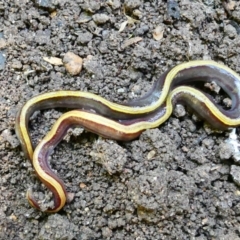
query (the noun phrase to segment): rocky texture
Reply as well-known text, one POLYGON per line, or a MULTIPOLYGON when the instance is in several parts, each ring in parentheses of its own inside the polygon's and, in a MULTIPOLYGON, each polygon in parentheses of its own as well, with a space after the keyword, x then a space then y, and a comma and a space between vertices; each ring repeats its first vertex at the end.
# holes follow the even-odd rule
MULTIPOLYGON (((47 215, 30 207, 25 196, 26 190, 31 187, 37 191, 39 196, 47 202, 51 202, 51 195, 42 186, 34 172, 29 161, 25 159, 19 146, 16 142, 14 126, 16 113, 28 99, 40 93, 56 90, 80 90, 95 93, 115 102, 122 102, 144 95, 151 87, 153 82, 168 68, 185 61, 197 59, 212 59, 224 63, 240 74, 239 56, 240 52, 239 18, 240 6, 239 1, 228 1, 236 3, 232 9, 223 6, 224 1, 192 1, 188 0, 160 1, 142 1, 138 0, 124 1, 115 0, 109 1, 35 1, 24 0, 20 1, 0 1, 0 31, 4 37, 1 43, 7 61, 0 68, 0 120, 0 152, 1 160, 0 175, 0 239, 122 239, 128 240, 137 239, 239 239, 240 203, 238 163, 233 164, 231 152, 224 143, 228 136, 226 132, 218 133, 203 126, 203 122, 186 109, 178 108, 173 116, 159 128, 146 131, 137 139, 128 143, 103 141, 99 152, 96 143, 100 137, 85 131, 81 134, 70 134, 67 141, 62 141, 57 147, 50 161, 51 166, 66 183, 67 191, 73 194, 74 198, 59 214, 47 215), (82 72, 76 76, 70 76, 63 65, 53 65, 45 61, 44 57, 56 57, 62 59, 67 52, 73 52, 84 59, 82 72), (161 38, 153 39, 153 33, 157 26, 162 26, 161 38), (93 152, 100 158, 96 159, 91 156, 93 152), (142 41, 131 41, 133 37, 142 41)), ((34 144, 38 143, 65 109, 51 109, 35 113, 31 118, 30 129, 34 144)), ((218 102, 226 98, 215 93, 218 102)))

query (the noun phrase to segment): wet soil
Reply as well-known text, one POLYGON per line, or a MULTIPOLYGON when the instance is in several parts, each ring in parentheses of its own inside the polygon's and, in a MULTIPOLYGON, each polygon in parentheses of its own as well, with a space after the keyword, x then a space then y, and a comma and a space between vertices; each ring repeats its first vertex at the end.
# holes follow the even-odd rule
MULTIPOLYGON (((151 239, 240 239, 240 190, 235 181, 239 176, 239 165, 233 161, 224 141, 229 137, 227 132, 217 133, 210 130, 190 112, 182 108, 159 128, 145 131, 138 139, 126 143, 103 139, 96 135, 85 131, 81 134, 70 133, 69 137, 58 145, 50 160, 51 166, 64 181, 68 192, 73 193, 73 199, 57 214, 46 214, 31 207, 25 198, 27 189, 32 188, 43 202, 51 202, 51 195, 39 181, 29 161, 24 157, 15 133, 14 127, 16 113, 25 102, 37 94, 57 90, 78 90, 92 92, 115 102, 122 102, 142 96, 150 89, 154 81, 167 69, 185 61, 200 59, 212 59, 228 66, 240 74, 240 1, 201 0, 166 1, 114 0, 104 1, 82 0, 10 1, 2 0, 0 4, 0 122, 0 190, 0 239, 75 239, 79 240, 102 239, 140 240, 151 239), (62 65, 56 66, 44 61, 43 57, 55 57, 62 58, 69 50, 86 60, 79 75, 71 76, 62 65)), ((67 109, 52 109, 38 112, 31 117, 30 130, 35 145, 47 134, 55 120, 67 109)))

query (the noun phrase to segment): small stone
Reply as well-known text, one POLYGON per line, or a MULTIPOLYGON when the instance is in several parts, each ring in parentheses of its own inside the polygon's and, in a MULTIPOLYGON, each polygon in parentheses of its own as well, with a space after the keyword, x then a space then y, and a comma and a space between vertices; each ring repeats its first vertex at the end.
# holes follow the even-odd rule
POLYGON ((75 127, 77 128, 73 127, 75 128, 70 128, 67 132, 63 139, 67 142, 70 142, 71 136, 77 137, 83 133, 84 129, 80 127, 75 127))
POLYGON ((84 64, 84 69, 90 74, 91 74, 93 78, 95 77, 99 79, 103 77, 103 74, 101 66, 99 63, 98 59, 92 56, 93 55, 88 55, 84 60, 83 66, 84 64))
POLYGON ((233 11, 232 16, 234 20, 235 18, 235 21, 239 22, 240 18, 240 8, 237 9, 237 8, 233 11))
POLYGON ((75 194, 70 192, 68 192, 67 195, 67 202, 70 203, 72 202, 75 196, 75 194))
POLYGON ((108 51, 108 47, 106 42, 104 41, 103 41, 99 44, 98 48, 101 53, 107 53, 108 51))
POLYGON ((191 120, 186 120, 187 124, 186 123, 186 128, 191 132, 195 132, 196 131, 196 127, 195 123, 191 120))
POLYGON ((126 150, 118 145, 118 144, 111 140, 105 140, 99 139, 99 140, 95 142, 92 149, 93 149, 90 154, 94 161, 95 161, 103 165, 110 175, 118 173, 123 171, 125 163, 127 162, 127 155, 126 150))
POLYGON ((231 167, 230 174, 232 177, 234 182, 239 186, 240 186, 240 166, 232 165, 231 167))
POLYGON ((224 29, 224 33, 231 38, 235 38, 233 37, 237 36, 237 30, 230 24, 229 24, 225 26, 224 29))
POLYGON ((151 160, 155 157, 156 153, 156 151, 155 150, 151 150, 147 155, 147 159, 150 160, 151 160))
POLYGON ((137 18, 141 18, 143 14, 140 10, 136 9, 133 10, 133 15, 139 17, 137 18))
POLYGON ((222 143, 220 146, 219 155, 221 160, 225 160, 230 159, 234 152, 234 146, 233 148, 232 144, 226 143, 222 143))
POLYGON ((2 49, 6 48, 7 43, 6 43, 5 39, 1 38, 0 39, 0 49, 2 49))
POLYGON ((38 7, 47 9, 47 10, 51 11, 55 10, 56 7, 55 7, 53 3, 55 2, 51 0, 35 0, 35 3, 38 7))
POLYGON ((205 87, 218 94, 221 89, 219 85, 216 85, 218 84, 214 81, 210 82, 208 82, 204 84, 204 88, 205 87))
POLYGON ((69 73, 73 76, 77 75, 81 72, 82 68, 83 61, 82 58, 71 52, 67 52, 64 56, 63 61, 63 63, 68 73, 69 73))
POLYGON ((233 0, 228 0, 227 2, 226 0, 225 6, 226 6, 228 10, 233 11, 234 10, 236 6, 236 2, 233 0))
POLYGON ((202 146, 195 146, 194 150, 189 152, 188 156, 191 160, 192 161, 193 161, 201 165, 203 165, 207 163, 208 161, 205 156, 204 149, 202 146))
POLYGON ((5 129, 2 133, 1 135, 5 141, 6 141, 10 144, 12 148, 15 148, 19 146, 19 142, 17 138, 15 137, 17 136, 12 135, 11 131, 9 129, 5 129))
POLYGON ((186 111, 183 105, 179 104, 177 104, 174 110, 174 115, 179 118, 180 117, 182 117, 186 115, 186 111))
POLYGON ((51 32, 51 31, 47 29, 45 30, 37 30, 35 35, 35 39, 36 43, 41 44, 39 45, 44 45, 49 43, 50 42, 51 32))
POLYGON ((214 140, 209 138, 207 138, 203 140, 202 143, 206 148, 211 149, 213 148, 214 144, 214 140))
POLYGON ((13 60, 12 67, 13 69, 20 70, 22 69, 22 63, 18 60, 13 60))
POLYGON ((109 17, 105 14, 95 14, 94 16, 93 14, 93 19, 95 23, 100 24, 106 23, 109 19, 109 17))
POLYGON ((183 146, 182 149, 183 152, 188 152, 190 150, 185 146, 183 146))
POLYGON ((134 35, 138 36, 142 36, 146 34, 149 30, 149 27, 148 26, 144 24, 140 24, 140 26, 134 30, 134 35))
POLYGON ((141 86, 136 84, 136 85, 133 86, 131 90, 131 92, 133 96, 140 95, 141 93, 141 86))
POLYGON ((131 9, 133 9, 139 7, 141 5, 141 1, 139 0, 127 0, 129 1, 125 1, 125 7, 130 10, 131 9))
POLYGON ((43 57, 43 61, 44 60, 49 63, 53 65, 58 66, 63 65, 62 59, 55 57, 43 57))
POLYGON ((229 108, 232 106, 232 100, 230 98, 227 98, 223 99, 223 102, 226 107, 229 108))
POLYGON ((240 162, 240 152, 235 152, 237 153, 234 153, 232 157, 235 163, 239 164, 240 162))
POLYGON ((72 134, 74 137, 78 137, 79 136, 83 133, 84 129, 80 127, 77 127, 72 130, 72 134))
POLYGON ((89 13, 85 12, 82 12, 79 17, 76 21, 76 22, 81 24, 84 23, 89 22, 92 18, 92 17, 89 13))
POLYGON ((180 9, 178 3, 174 0, 168 0, 167 3, 167 12, 169 16, 173 18, 178 19, 180 18, 180 9))
POLYGON ((163 37, 164 30, 164 26, 163 25, 159 25, 154 29, 153 34, 153 38, 158 41, 160 41, 163 37))
POLYGON ((102 229, 102 234, 104 238, 110 238, 112 235, 112 230, 110 228, 106 227, 105 227, 103 228, 102 229))
POLYGON ((124 93, 125 91, 125 89, 123 88, 121 88, 116 91, 119 93, 124 93))
POLYGON ((121 49, 124 49, 131 45, 132 45, 142 40, 142 37, 132 37, 134 38, 126 39, 121 45, 121 49))
POLYGON ((80 3, 81 8, 87 12, 93 13, 97 11, 101 8, 102 4, 100 1, 85 0, 81 2, 85 2, 81 4, 80 3))
POLYGON ((117 9, 121 7, 121 2, 118 0, 109 0, 107 3, 108 5, 112 7, 112 9, 117 9))
POLYGON ((79 185, 81 189, 82 189, 86 188, 86 184, 84 183, 80 183, 80 185, 79 185))
POLYGON ((85 44, 91 41, 93 37, 93 34, 87 31, 86 32, 82 32, 78 34, 77 42, 83 44, 85 44))

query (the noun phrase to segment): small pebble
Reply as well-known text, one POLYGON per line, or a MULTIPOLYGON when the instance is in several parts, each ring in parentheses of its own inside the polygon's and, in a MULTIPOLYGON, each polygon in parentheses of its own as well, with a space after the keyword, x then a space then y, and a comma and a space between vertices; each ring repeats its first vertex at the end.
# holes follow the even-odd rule
POLYGON ((187 122, 186 128, 191 132, 195 132, 196 131, 196 127, 195 123, 191 120, 186 120, 187 122))
POLYGON ((129 1, 125 1, 125 8, 130 9, 128 10, 136 8, 140 6, 142 4, 140 0, 127 0, 129 1))
POLYGON ((87 187, 88 186, 84 183, 80 183, 80 185, 79 185, 81 189, 83 189, 87 187))
POLYGON ((80 1, 84 3, 80 4, 81 5, 81 9, 85 10, 87 12, 94 13, 98 11, 101 7, 102 6, 102 2, 101 1, 97 1, 83 0, 85 1, 80 1))
POLYGON ((101 67, 100 63, 99 65, 99 60, 91 55, 89 55, 84 59, 83 66, 84 64, 84 69, 90 74, 91 74, 93 78, 95 77, 99 79, 103 77, 103 73, 101 67))
POLYGON ((84 129, 80 127, 75 127, 77 128, 70 128, 67 132, 67 133, 64 137, 63 139, 67 142, 70 142, 71 136, 77 137, 81 135, 83 133, 84 129))
POLYGON ((91 151, 90 155, 94 161, 95 161, 103 165, 110 175, 118 173, 123 171, 125 163, 127 162, 127 154, 125 149, 120 146, 115 142, 111 140, 106 140, 98 139, 94 144, 91 151))
POLYGON ((102 229, 102 234, 104 238, 110 238, 112 235, 112 230, 110 228, 106 227, 105 227, 103 228, 102 229))
POLYGON ((92 18, 93 17, 89 14, 85 12, 82 12, 79 17, 76 21, 76 22, 81 24, 84 23, 89 22, 92 18))
POLYGON ((203 3, 208 6, 212 6, 214 4, 214 0, 203 0, 203 3))
POLYGON ((167 3, 167 12, 169 16, 175 18, 175 19, 179 19, 180 17, 180 11, 178 3, 174 0, 168 0, 167 3))
POLYGON ((214 140, 209 138, 205 138, 202 142, 202 146, 203 144, 206 148, 211 149, 213 148, 214 144, 214 140))
POLYGON ((141 18, 143 14, 140 10, 136 9, 133 10, 133 15, 139 18, 141 18))
POLYGON ((109 0, 107 3, 108 5, 112 7, 112 9, 117 9, 121 7, 121 3, 120 0, 109 0))
POLYGON ((50 37, 51 39, 51 31, 48 29, 44 30, 37 30, 35 34, 35 39, 36 43, 40 44, 41 45, 49 44, 51 42, 50 37))
POLYGON ((23 66, 21 62, 18 60, 13 60, 13 61, 12 65, 11 65, 13 69, 20 70, 21 70, 23 66))
POLYGON ((226 107, 230 108, 232 105, 232 100, 230 98, 227 98, 223 99, 223 102, 226 107))
POLYGON ((183 105, 179 104, 178 103, 174 109, 174 115, 179 118, 180 117, 182 117, 186 115, 186 111, 183 105))
POLYGON ((154 29, 153 34, 153 38, 158 41, 160 41, 163 37, 164 30, 164 26, 163 25, 159 25, 154 29))
POLYGON ((124 93, 125 91, 125 89, 123 88, 121 88, 116 91, 119 93, 124 93))
POLYGON ((81 72, 82 68, 83 62, 82 58, 75 54, 71 52, 67 52, 64 56, 63 61, 63 63, 68 73, 69 73, 73 76, 77 75, 81 72))
POLYGON ((156 153, 156 151, 155 150, 151 150, 147 155, 147 159, 150 160, 151 160, 155 157, 156 153))
POLYGON ((235 38, 233 37, 237 36, 237 31, 235 27, 229 24, 225 26, 224 29, 224 33, 231 38, 235 38))
POLYGON ((0 39, 0 49, 2 49, 6 48, 7 43, 6 43, 5 39, 1 38, 0 39))
POLYGON ((185 146, 183 146, 182 149, 183 152, 188 152, 190 150, 185 146))
POLYGON ((35 4, 39 7, 44 8, 51 11, 55 10, 55 6, 53 4, 54 1, 48 0, 35 0, 35 4))
POLYGON ((93 34, 87 31, 86 32, 82 32, 78 34, 77 42, 81 44, 86 44, 92 40, 93 36, 93 34))
POLYGON ((6 141, 10 144, 12 148, 15 148, 19 146, 19 142, 15 135, 13 135, 9 129, 5 129, 2 133, 1 136, 2 134, 2 136, 5 140, 6 141))
POLYGON ((240 166, 233 165, 231 166, 230 175, 232 176, 233 180, 236 184, 236 185, 240 186, 240 166))
POLYGON ((219 155, 221 160, 226 160, 230 159, 234 152, 234 146, 233 148, 232 144, 226 143, 222 143, 220 146, 219 155))
POLYGON ((109 17, 105 14, 96 14, 92 16, 95 23, 100 24, 106 23, 109 19, 109 17))
POLYGON ((234 162, 238 164, 240 163, 240 152, 235 152, 237 153, 234 153, 232 157, 233 157, 234 162))
POLYGON ((214 81, 210 82, 211 83, 207 82, 206 84, 205 82, 204 87, 208 88, 212 91, 216 93, 220 93, 219 92, 221 89, 219 85, 216 85, 218 84, 214 81))

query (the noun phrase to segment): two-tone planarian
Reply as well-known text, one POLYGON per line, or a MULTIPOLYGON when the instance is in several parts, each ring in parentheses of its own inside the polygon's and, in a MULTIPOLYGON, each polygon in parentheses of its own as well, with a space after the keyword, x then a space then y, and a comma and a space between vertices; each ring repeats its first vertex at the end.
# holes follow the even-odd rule
MULTIPOLYGON (((57 212, 64 206, 67 200, 67 193, 63 182, 50 168, 48 162, 48 157, 56 146, 63 138, 69 128, 79 125, 92 132, 107 138, 123 141, 128 141, 138 137, 144 130, 157 127, 167 120, 171 114, 175 104, 181 102, 197 112, 199 116, 216 128, 223 129, 227 129, 240 125, 240 77, 233 71, 227 67, 212 61, 199 60, 180 64, 170 69, 160 76, 159 80, 155 83, 149 93, 143 97, 125 104, 119 104, 111 102, 97 95, 90 93, 78 91, 58 91, 42 94, 31 99, 21 108, 16 118, 16 132, 21 144, 26 157, 30 159, 37 174, 40 179, 54 195, 54 207, 46 210, 48 212, 57 212), (79 109, 70 111, 62 115, 55 123, 50 131, 34 149, 29 135, 28 126, 29 119, 35 110, 54 108, 58 107, 72 109, 79 109), (230 109, 226 109, 215 103, 212 97, 206 93, 188 85, 199 81, 204 82, 216 82, 226 93, 232 99, 232 105, 230 109)), ((40 210, 38 202, 29 191, 27 197, 31 205, 40 210)))

